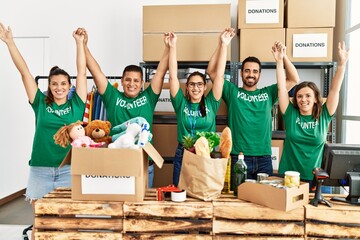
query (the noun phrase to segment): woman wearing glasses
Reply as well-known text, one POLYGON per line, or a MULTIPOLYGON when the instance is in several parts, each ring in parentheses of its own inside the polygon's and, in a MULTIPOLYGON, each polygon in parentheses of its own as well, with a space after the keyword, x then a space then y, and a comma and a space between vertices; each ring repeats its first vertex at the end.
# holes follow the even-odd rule
POLYGON ((224 73, 226 65, 226 58, 227 48, 235 34, 234 29, 228 27, 220 35, 218 45, 209 62, 209 66, 212 65, 216 71, 212 80, 214 85, 205 98, 204 94, 207 89, 205 75, 199 72, 192 73, 187 79, 185 93, 185 97, 180 86, 177 74, 178 69, 177 64, 176 47, 177 37, 174 33, 170 33, 168 37, 170 47, 169 60, 170 84, 170 92, 172 104, 175 110, 177 119, 177 134, 178 146, 176 150, 174 159, 173 184, 178 185, 184 149, 182 143, 184 136, 194 136, 197 131, 216 131, 216 121, 215 123, 216 114, 220 105, 222 90, 224 82, 224 73))

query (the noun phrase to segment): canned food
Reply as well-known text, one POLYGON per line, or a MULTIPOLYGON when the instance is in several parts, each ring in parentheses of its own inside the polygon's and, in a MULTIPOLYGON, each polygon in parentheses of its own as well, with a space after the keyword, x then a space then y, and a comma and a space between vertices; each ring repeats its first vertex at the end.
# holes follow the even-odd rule
POLYGON ((271 185, 272 183, 272 181, 270 180, 262 180, 258 183, 266 185, 271 185))
POLYGON ((285 174, 284 181, 284 185, 289 188, 294 187, 299 187, 300 183, 300 173, 295 171, 286 171, 285 174))
POLYGON ((263 180, 268 180, 266 179, 270 176, 266 173, 258 173, 257 176, 257 182, 261 182, 263 180))
POLYGON ((245 182, 249 182, 256 183, 256 180, 252 179, 246 179, 245 182))

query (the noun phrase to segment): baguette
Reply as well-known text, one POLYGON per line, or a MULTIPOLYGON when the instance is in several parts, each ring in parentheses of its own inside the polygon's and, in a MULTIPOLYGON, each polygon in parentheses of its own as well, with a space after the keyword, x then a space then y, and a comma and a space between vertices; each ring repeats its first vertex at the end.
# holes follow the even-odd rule
POLYGON ((219 151, 220 151, 223 158, 229 158, 232 148, 232 140, 231 131, 229 127, 225 127, 221 134, 220 138, 219 151))

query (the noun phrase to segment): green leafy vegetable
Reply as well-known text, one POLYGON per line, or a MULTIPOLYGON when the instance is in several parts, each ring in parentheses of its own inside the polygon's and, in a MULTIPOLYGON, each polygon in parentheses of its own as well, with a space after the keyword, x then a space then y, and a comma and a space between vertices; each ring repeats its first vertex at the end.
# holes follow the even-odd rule
POLYGON ((220 136, 215 132, 196 132, 195 136, 189 136, 191 135, 185 136, 183 138, 183 144, 184 148, 189 149, 193 146, 197 139, 201 137, 202 136, 206 138, 208 140, 210 152, 213 152, 215 148, 219 145, 220 141, 220 136))

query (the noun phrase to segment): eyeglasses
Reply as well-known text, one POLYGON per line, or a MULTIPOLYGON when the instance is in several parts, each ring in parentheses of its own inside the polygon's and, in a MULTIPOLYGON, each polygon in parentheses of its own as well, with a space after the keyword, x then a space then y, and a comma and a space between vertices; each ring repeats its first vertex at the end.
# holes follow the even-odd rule
POLYGON ((187 85, 191 88, 195 88, 193 87, 197 86, 197 88, 203 88, 205 84, 202 82, 188 82, 187 85))

